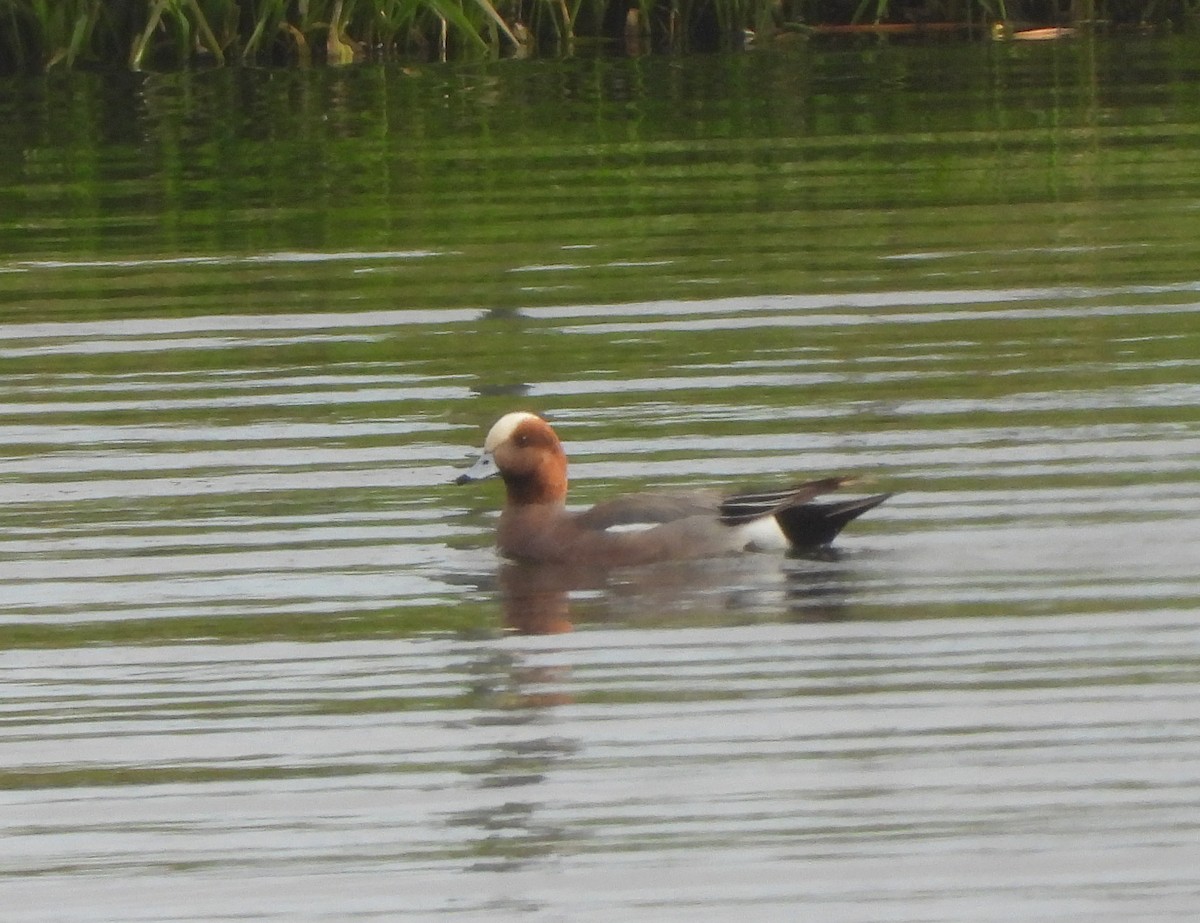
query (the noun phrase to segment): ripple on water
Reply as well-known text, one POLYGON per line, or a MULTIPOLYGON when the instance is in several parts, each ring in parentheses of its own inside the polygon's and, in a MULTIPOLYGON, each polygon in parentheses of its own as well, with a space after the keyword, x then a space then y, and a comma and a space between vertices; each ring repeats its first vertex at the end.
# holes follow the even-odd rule
POLYGON ((594 632, 548 638, 106 647, 7 654, 5 891, 37 903, 54 890, 71 919, 105 919, 115 907, 171 906, 185 893, 194 916, 367 915, 387 897, 376 876, 417 895, 406 907, 485 918, 506 900, 589 919, 630 906, 671 914, 681 907, 715 920, 749 887, 764 919, 786 919, 800 905, 851 916, 866 900, 898 920, 950 914, 981 921, 1090 908, 1103 917, 1152 908, 1161 919, 1186 919, 1200 886, 1187 855, 1200 821, 1190 809, 1200 777, 1200 722, 1196 699, 1200 640, 1194 620, 1167 609, 1141 613, 1135 626, 1123 614, 594 632), (365 891, 333 895, 323 882, 331 875, 365 882, 365 891), (486 894, 466 899, 450 882, 469 869, 486 894), (66 886, 83 874, 98 885, 85 892, 66 886))

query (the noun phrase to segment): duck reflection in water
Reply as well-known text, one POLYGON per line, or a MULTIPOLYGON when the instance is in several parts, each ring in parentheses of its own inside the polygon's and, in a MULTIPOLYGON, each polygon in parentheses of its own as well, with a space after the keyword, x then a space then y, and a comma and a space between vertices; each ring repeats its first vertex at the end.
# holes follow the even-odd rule
POLYGON ((679 600, 681 589, 692 598, 698 585, 726 595, 734 586, 712 580, 731 575, 723 559, 744 560, 743 552, 778 548, 800 555, 824 552, 845 525, 890 497, 890 493, 837 501, 815 499, 850 484, 849 478, 833 477, 778 489, 728 495, 715 490, 663 491, 624 495, 577 513, 567 510, 567 458, 561 442, 549 422, 529 412, 513 412, 501 417, 488 432, 480 458, 455 481, 460 484, 499 475, 505 483, 506 499, 497 530, 497 550, 515 563, 501 570, 501 588, 512 627, 535 633, 551 633, 570 629, 569 594, 583 590, 604 590, 608 596, 621 585, 639 587, 638 598, 679 600))
POLYGON ((790 556, 782 567, 761 555, 757 560, 735 559, 671 562, 608 570, 565 565, 506 562, 499 568, 498 581, 506 628, 525 634, 553 634, 571 631, 577 623, 665 627, 741 624, 779 618, 782 610, 790 621, 838 621, 849 617, 849 600, 855 585, 853 570, 839 554, 832 553, 790 556))

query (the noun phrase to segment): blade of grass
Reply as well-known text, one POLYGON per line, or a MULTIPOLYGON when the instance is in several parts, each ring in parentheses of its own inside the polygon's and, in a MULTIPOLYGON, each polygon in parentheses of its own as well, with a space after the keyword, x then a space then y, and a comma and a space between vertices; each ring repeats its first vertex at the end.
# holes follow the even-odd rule
POLYGON ((98 11, 96 4, 91 2, 81 10, 75 18, 70 37, 65 47, 60 48, 50 57, 45 66, 47 70, 62 62, 68 68, 72 67, 85 45, 89 43, 98 11))
MULTIPOLYGON (((488 0, 473 0, 480 8, 496 25, 510 42, 515 46, 521 44, 500 15, 488 0)), ((475 34, 478 39, 478 33, 475 34)), ((483 39, 479 39, 481 43, 483 39)))
POLYGON ((131 49, 129 59, 129 66, 135 70, 139 69, 151 36, 160 23, 163 12, 166 6, 167 0, 154 0, 146 25, 140 37, 136 39, 131 49))
POLYGON ((192 10, 195 17, 195 24, 198 29, 202 41, 219 65, 224 65, 224 56, 223 51, 202 10, 198 4, 197 0, 187 0, 188 4, 192 10))

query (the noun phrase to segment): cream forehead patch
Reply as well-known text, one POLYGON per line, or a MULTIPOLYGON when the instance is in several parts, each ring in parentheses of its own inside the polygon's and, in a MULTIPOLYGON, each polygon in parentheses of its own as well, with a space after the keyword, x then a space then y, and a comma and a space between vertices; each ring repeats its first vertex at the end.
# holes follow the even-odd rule
POLYGON ((498 446, 508 440, 519 426, 528 421, 535 421, 542 422, 540 418, 530 412, 512 412, 501 417, 492 427, 488 433, 484 445, 484 451, 494 452, 498 446))

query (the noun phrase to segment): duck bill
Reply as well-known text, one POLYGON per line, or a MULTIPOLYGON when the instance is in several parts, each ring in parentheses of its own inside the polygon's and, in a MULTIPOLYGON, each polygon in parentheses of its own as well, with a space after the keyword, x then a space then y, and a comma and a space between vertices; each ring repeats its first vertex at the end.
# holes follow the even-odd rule
POLYGON ((489 478, 498 474, 498 468, 491 452, 483 452, 471 467, 458 476, 453 482, 458 485, 489 478))

